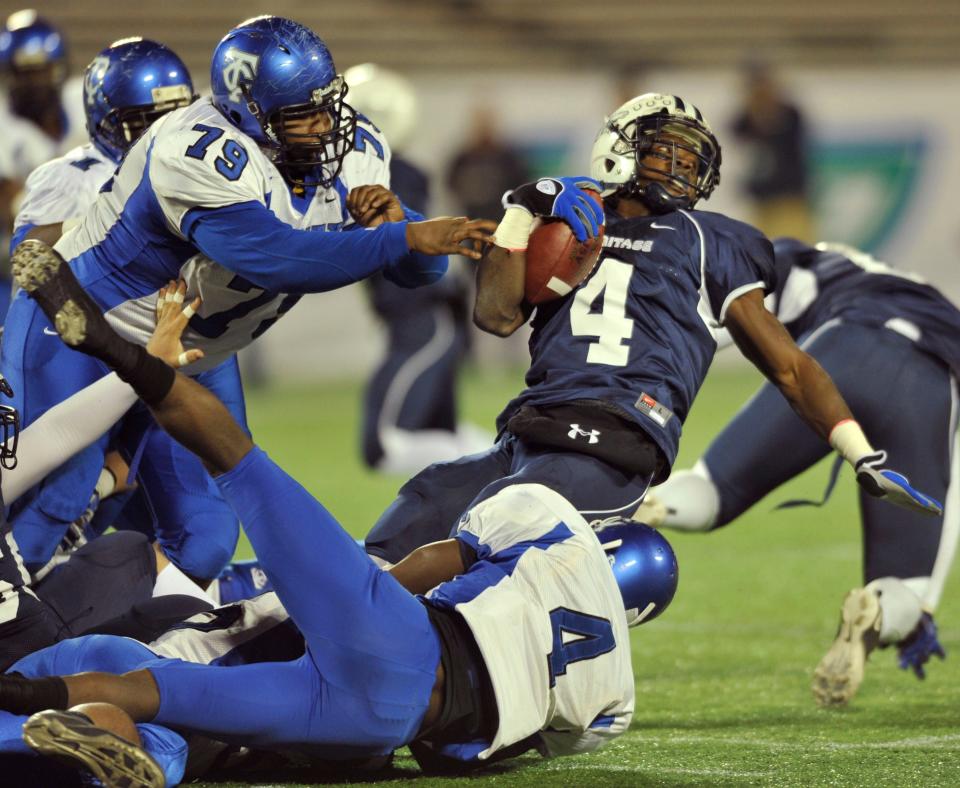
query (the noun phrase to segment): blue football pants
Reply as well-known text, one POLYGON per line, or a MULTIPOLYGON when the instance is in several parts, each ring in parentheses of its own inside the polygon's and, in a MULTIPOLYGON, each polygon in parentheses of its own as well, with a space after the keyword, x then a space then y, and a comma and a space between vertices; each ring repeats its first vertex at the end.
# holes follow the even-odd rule
POLYGON ((219 488, 243 523, 252 545, 281 600, 306 640, 307 652, 298 660, 237 666, 208 666, 161 659, 149 667, 160 691, 161 705, 154 722, 204 734, 219 740, 264 747, 284 745, 306 747, 318 757, 343 758, 385 754, 413 739, 427 710, 440 658, 439 640, 423 605, 387 573, 380 571, 323 506, 256 447, 234 469, 216 479, 219 488))

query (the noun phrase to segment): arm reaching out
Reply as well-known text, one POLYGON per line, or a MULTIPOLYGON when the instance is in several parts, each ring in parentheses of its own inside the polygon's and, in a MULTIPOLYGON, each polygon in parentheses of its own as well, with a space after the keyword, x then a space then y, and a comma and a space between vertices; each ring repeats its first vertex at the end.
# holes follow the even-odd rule
POLYGON ((815 360, 798 347, 781 323, 764 307, 762 290, 756 289, 746 293, 731 303, 726 315, 726 325, 733 339, 744 354, 782 393, 796 413, 855 468, 858 482, 869 494, 910 509, 938 515, 943 511, 940 503, 912 487, 905 476, 885 466, 887 458, 886 452, 874 450, 830 377, 815 360))

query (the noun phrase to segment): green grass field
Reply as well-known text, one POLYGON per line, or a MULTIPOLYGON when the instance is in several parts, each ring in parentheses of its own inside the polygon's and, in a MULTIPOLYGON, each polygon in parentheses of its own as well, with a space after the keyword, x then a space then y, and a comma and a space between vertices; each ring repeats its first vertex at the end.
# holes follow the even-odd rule
MULTIPOLYGON (((897 669, 893 651, 875 652, 859 696, 847 710, 816 709, 809 688, 813 669, 833 637, 841 598, 860 578, 859 526, 852 473, 846 472, 829 506, 772 513, 774 504, 789 497, 820 497, 828 468, 822 464, 760 504, 734 525, 712 535, 670 536, 680 562, 680 587, 670 610, 653 623, 633 631, 633 659, 637 685, 636 711, 630 732, 599 753, 552 761, 526 757, 468 780, 514 785, 644 785, 923 786, 960 784, 960 615, 953 604, 956 582, 949 583, 939 624, 949 660, 933 664, 924 683, 897 669)), ((365 472, 358 460, 359 387, 354 383, 336 383, 317 388, 274 389, 251 393, 249 404, 253 432, 261 445, 332 510, 351 533, 361 536, 392 498, 402 479, 387 479, 365 472)), ((720 370, 710 376, 685 427, 678 467, 688 467, 759 382, 755 374, 720 370)), ((486 426, 521 383, 519 374, 469 375, 462 386, 466 416, 486 426)), ((411 758, 402 752, 382 781, 410 781, 419 775, 411 758)), ((444 785, 467 780, 421 779, 419 785, 444 785)), ((298 785, 318 777, 289 775, 298 785)), ((277 775, 261 782, 277 783, 277 775)))

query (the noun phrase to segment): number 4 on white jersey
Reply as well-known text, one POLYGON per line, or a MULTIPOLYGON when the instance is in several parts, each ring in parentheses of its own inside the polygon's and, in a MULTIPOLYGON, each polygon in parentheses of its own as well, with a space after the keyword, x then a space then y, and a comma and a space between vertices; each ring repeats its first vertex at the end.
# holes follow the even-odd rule
POLYGON ((571 331, 574 336, 596 336, 598 341, 590 343, 587 358, 588 363, 625 366, 629 359, 629 344, 623 344, 622 340, 629 340, 632 335, 634 326, 633 321, 626 316, 626 301, 629 282, 634 269, 632 265, 618 260, 607 258, 602 260, 596 273, 578 291, 570 308, 571 331), (603 295, 601 313, 592 313, 590 308, 602 291, 603 295))

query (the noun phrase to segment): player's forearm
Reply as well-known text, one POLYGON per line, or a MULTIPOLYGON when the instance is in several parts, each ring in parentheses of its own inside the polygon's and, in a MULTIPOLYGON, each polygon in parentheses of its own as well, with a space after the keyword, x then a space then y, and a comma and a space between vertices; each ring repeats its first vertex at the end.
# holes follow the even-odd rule
POLYGON ((261 205, 247 204, 203 213, 195 219, 189 217, 185 224, 189 237, 204 254, 263 289, 274 292, 300 293, 328 291, 359 281, 384 268, 398 263, 409 252, 406 240, 406 222, 384 224, 372 230, 343 233, 297 230, 285 224, 261 205))
POLYGON ((832 380, 814 358, 799 350, 795 367, 774 382, 796 413, 824 440, 828 440, 832 429, 841 421, 853 418, 849 408, 832 380))
POLYGON ((423 594, 443 582, 449 581, 465 571, 460 544, 455 538, 422 546, 412 552, 389 570, 392 575, 405 589, 414 594, 423 594))
POLYGON ((490 245, 478 264, 476 296, 474 311, 474 323, 482 330, 500 336, 509 336, 527 321, 529 313, 524 307, 524 281, 526 266, 526 252, 490 245))
POLYGON ((26 232, 21 235, 17 232, 14 237, 14 241, 20 241, 28 239, 36 239, 44 242, 51 246, 55 245, 63 233, 63 223, 58 223, 43 225, 29 227, 26 232))
POLYGON ((384 274, 387 279, 397 285, 404 288, 414 288, 432 284, 440 280, 447 271, 449 265, 448 256, 427 255, 419 252, 411 252, 396 264, 384 268, 384 274))

